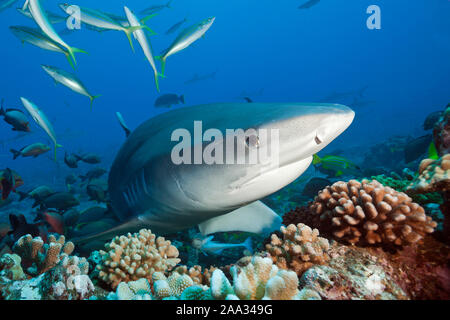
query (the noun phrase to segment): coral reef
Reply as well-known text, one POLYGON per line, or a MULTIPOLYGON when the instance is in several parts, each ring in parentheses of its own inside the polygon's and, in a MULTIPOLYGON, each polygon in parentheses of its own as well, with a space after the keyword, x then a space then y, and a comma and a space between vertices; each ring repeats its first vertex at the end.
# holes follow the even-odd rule
POLYGON ((152 278, 153 276, 153 288, 155 299, 163 299, 172 297, 173 298, 178 298, 182 294, 185 289, 189 287, 194 285, 193 280, 186 274, 182 274, 177 272, 173 272, 168 278, 161 272, 154 272, 152 278))
POLYGON ((166 241, 164 237, 156 237, 150 230, 142 229, 138 233, 130 234, 126 236, 118 236, 104 246, 107 251, 101 250, 99 252, 102 257, 102 261, 96 266, 99 271, 98 275, 100 279, 115 289, 120 282, 125 282, 134 281, 145 278, 151 281, 154 272, 164 272, 171 269, 180 262, 177 248, 172 245, 170 241, 166 241))
MULTIPOLYGON (((422 161, 419 167, 419 175, 408 187, 406 192, 411 195, 420 194, 431 192, 437 192, 441 193, 444 200, 440 207, 441 211, 444 215, 443 230, 443 234, 446 239, 450 241, 450 154, 446 154, 437 160, 430 159, 426 159, 422 161)), ((449 129, 449 135, 450 133, 450 127, 449 129)))
POLYGON ((110 293, 107 297, 108 300, 152 300, 152 296, 151 287, 149 282, 146 278, 142 278, 136 281, 131 281, 127 283, 122 281, 117 287, 115 293, 110 293))
MULTIPOLYGON (((407 193, 408 188, 411 183, 411 179, 403 179, 399 177, 392 177, 384 175, 378 175, 373 177, 372 175, 371 180, 375 180, 379 182, 384 186, 390 187, 399 192, 403 192, 407 193)), ((430 203, 437 203, 441 204, 443 201, 442 196, 437 192, 427 192, 422 194, 409 194, 413 200, 415 202, 423 206, 430 203)))
POLYGON ((13 246, 14 250, 17 254, 6 254, 0 258, 0 289, 1 297, 10 300, 76 300, 87 299, 95 293, 95 288, 88 275, 89 265, 86 259, 75 256, 70 256, 74 249, 73 243, 69 242, 66 243, 63 236, 57 239, 53 236, 49 236, 48 243, 44 243, 40 237, 32 238, 31 235, 25 235, 18 240, 13 246), (24 273, 22 266, 26 268, 24 273))
POLYGON ((333 300, 344 300, 353 299, 376 300, 380 299, 385 300, 402 300, 410 298, 384 269, 380 264, 379 259, 375 256, 370 254, 363 248, 335 245, 330 250, 331 259, 328 265, 322 265, 314 266, 307 270, 300 279, 300 286, 305 290, 311 290, 319 294, 322 299, 333 300))
POLYGON ((322 234, 331 234, 336 240, 346 243, 361 245, 402 246, 411 244, 422 240, 425 234, 432 233, 437 224, 429 217, 425 213, 424 209, 405 194, 396 191, 389 187, 385 187, 375 180, 371 182, 363 179, 362 183, 354 180, 347 182, 339 181, 321 191, 310 206, 311 211, 316 214, 316 223, 322 234))
POLYGON ((309 226, 302 224, 295 225, 291 224, 287 227, 281 227, 282 238, 280 239, 276 234, 272 234, 270 243, 266 244, 266 248, 275 264, 281 269, 287 269, 295 271, 299 277, 310 267, 317 264, 321 265, 326 263, 329 259, 327 252, 329 248, 329 243, 327 239, 319 237, 319 231, 316 229, 312 230, 309 226))
POLYGON ((233 287, 220 269, 214 271, 211 280, 211 294, 214 299, 223 300, 286 300, 296 300, 302 297, 310 297, 310 295, 301 294, 298 289, 298 277, 294 271, 279 270, 277 266, 273 264, 272 260, 268 257, 255 256, 251 257, 246 257, 242 259, 234 266, 230 269, 233 279, 233 287))
POLYGON ((66 243, 64 235, 57 238, 51 234, 48 238, 48 243, 46 243, 39 237, 33 238, 30 234, 23 236, 13 245, 13 251, 21 257, 22 263, 28 274, 33 275, 39 275, 55 267, 62 258, 66 257, 72 253, 74 249, 74 244, 70 241, 66 243))
POLYGON ((203 271, 201 266, 196 265, 190 268, 184 265, 180 266, 178 266, 172 271, 181 274, 186 274, 193 280, 194 284, 199 285, 204 285, 208 286, 210 285, 210 281, 213 271, 218 269, 212 266, 209 268, 204 268, 203 271))

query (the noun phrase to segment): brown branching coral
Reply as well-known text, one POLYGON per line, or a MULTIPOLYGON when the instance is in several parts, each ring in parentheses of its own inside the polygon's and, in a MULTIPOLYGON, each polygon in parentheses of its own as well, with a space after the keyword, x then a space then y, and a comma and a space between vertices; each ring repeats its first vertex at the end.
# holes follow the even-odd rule
POLYGON ((41 274, 55 267, 60 260, 70 255, 74 249, 74 244, 70 241, 66 243, 65 237, 61 235, 57 240, 52 234, 48 238, 48 243, 46 243, 39 237, 34 238, 28 234, 22 237, 13 245, 13 251, 21 257, 22 264, 26 269, 27 273, 34 276, 41 274))
POLYGON ((139 233, 129 234, 126 236, 117 236, 109 243, 105 245, 106 251, 99 250, 102 260, 97 267, 99 271, 99 278, 114 288, 121 282, 125 282, 134 281, 142 278, 146 278, 151 281, 153 272, 164 272, 172 268, 181 261, 178 258, 178 251, 176 247, 172 245, 170 241, 166 241, 164 237, 156 237, 150 230, 142 229, 139 233))
POLYGON ((276 234, 271 234, 271 242, 265 246, 273 261, 279 268, 293 270, 300 276, 309 268, 314 265, 321 265, 326 263, 329 259, 327 252, 329 248, 329 243, 327 239, 319 237, 319 231, 316 229, 312 230, 309 226, 302 224, 296 225, 292 224, 287 227, 281 227, 282 236, 281 240, 276 234))
POLYGON ((321 191, 310 206, 311 210, 319 217, 321 233, 330 233, 336 240, 352 244, 365 245, 402 246, 418 242, 428 233, 432 233, 437 224, 429 217, 425 213, 424 209, 404 193, 398 192, 389 187, 385 187, 377 181, 362 180, 362 183, 355 180, 347 182, 339 181, 321 191))
POLYGON ((180 274, 186 274, 193 280, 194 284, 201 285, 205 285, 209 286, 210 285, 210 281, 213 271, 218 269, 212 266, 209 268, 204 268, 202 271, 202 267, 198 265, 196 265, 190 268, 184 265, 176 267, 172 272, 176 272, 180 274))

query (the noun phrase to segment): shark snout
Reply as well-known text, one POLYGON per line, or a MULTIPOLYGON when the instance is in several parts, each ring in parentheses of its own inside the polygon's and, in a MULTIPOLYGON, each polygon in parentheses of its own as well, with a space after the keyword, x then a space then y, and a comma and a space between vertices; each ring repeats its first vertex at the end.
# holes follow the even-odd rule
POLYGON ((319 149, 317 152, 323 148, 335 139, 341 134, 349 127, 353 120, 355 116, 355 112, 349 108, 345 106, 338 105, 329 112, 318 116, 320 120, 315 133, 314 141, 317 145, 319 149))

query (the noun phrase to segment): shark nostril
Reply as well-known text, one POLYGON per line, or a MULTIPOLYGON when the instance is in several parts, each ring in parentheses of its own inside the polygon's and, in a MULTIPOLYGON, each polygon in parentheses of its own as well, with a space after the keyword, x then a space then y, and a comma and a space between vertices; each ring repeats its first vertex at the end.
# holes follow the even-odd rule
POLYGON ((318 145, 322 143, 322 141, 316 134, 315 139, 315 141, 317 145, 318 145))

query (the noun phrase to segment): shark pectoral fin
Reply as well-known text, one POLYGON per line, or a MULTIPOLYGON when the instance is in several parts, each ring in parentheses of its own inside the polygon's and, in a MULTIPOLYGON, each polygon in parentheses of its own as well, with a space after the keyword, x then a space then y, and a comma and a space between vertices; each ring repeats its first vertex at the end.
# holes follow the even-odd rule
POLYGON ((275 230, 279 230, 282 220, 275 212, 260 201, 256 201, 244 207, 242 207, 229 213, 206 221, 199 225, 200 232, 204 235, 220 232, 233 231, 240 231, 254 233, 267 233, 275 230))

